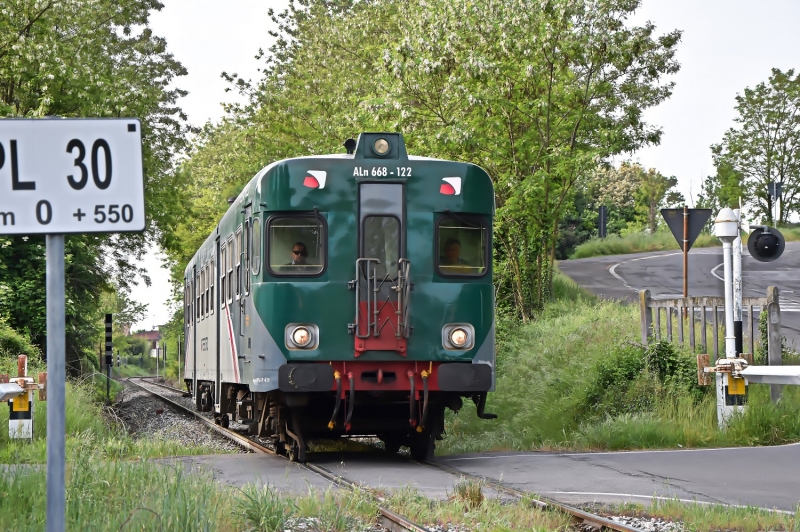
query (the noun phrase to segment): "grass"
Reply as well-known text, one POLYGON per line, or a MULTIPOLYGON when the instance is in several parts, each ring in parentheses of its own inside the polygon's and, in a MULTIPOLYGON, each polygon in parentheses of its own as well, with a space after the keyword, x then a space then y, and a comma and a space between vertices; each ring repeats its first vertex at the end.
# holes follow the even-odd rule
POLYGON ((750 507, 735 507, 698 503, 687 503, 676 500, 665 500, 655 499, 647 506, 640 504, 627 504, 604 507, 600 510, 605 514, 663 518, 667 520, 683 522, 686 530, 706 531, 729 530, 746 531, 769 530, 798 530, 800 526, 800 514, 791 514, 750 507))
POLYGON ((765 385, 751 385, 746 413, 733 419, 726 430, 720 432, 716 423, 714 388, 696 386, 695 355, 663 343, 646 350, 638 342, 638 307, 606 301, 580 298, 573 301, 553 301, 536 321, 523 326, 503 328, 498 336, 497 391, 489 394, 486 411, 498 414, 498 420, 486 421, 476 418, 474 405, 468 401, 460 413, 447 415, 446 437, 437 447, 437 452, 444 454, 496 450, 608 450, 779 444, 800 441, 800 388, 785 387, 783 401, 776 405, 769 402, 769 388, 765 385))
MULTIPOLYGON (((639 233, 633 233, 623 236, 611 235, 604 239, 594 238, 577 246, 569 259, 576 259, 607 255, 612 255, 669 250, 679 250, 680 247, 671 232, 664 230, 653 234, 639 233)), ((707 233, 701 233, 692 247, 710 247, 721 246, 720 242, 714 235, 707 233)), ((779 228, 786 241, 800 241, 800 227, 779 228)))
MULTIPOLYGON (((188 446, 183 443, 147 438, 132 438, 113 422, 113 417, 102 405, 105 398, 105 375, 92 374, 79 381, 68 381, 65 398, 67 459, 71 461, 81 448, 92 448, 96 459, 125 460, 212 453, 217 451, 204 446, 188 446)), ((46 433, 47 403, 38 400, 38 394, 34 394, 34 441, 10 439, 7 432, 9 409, 0 407, 0 462, 7 464, 31 464, 44 463, 46 459, 46 433)), ((0 373, 16 374, 16 359, 0 358, 0 373)), ((29 362, 28 375, 35 375, 46 369, 40 360, 32 358, 29 362)), ((121 389, 120 385, 114 381, 115 389, 121 389)))

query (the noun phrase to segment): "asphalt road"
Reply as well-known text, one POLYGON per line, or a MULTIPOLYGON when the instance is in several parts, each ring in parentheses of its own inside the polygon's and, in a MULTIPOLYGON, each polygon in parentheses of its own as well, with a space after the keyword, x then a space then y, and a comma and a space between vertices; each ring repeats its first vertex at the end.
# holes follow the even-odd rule
MULTIPOLYGON (((579 284, 598 296, 638 302, 638 290, 649 289, 653 297, 681 297, 683 284, 682 253, 678 251, 664 251, 560 261, 559 269, 579 284)), ((778 286, 781 305, 782 334, 786 337, 789 346, 800 350, 800 242, 788 242, 783 255, 778 260, 768 263, 759 262, 752 258, 745 248, 742 259, 744 293, 745 297, 764 297, 768 285, 778 286)), ((722 265, 722 248, 698 248, 689 251, 689 296, 723 296, 722 287, 723 270, 722 265)))
POLYGON ((601 453, 486 453, 473 455, 438 457, 438 461, 462 471, 500 481, 515 488, 540 494, 565 503, 608 502, 636 502, 646 504, 656 497, 732 505, 748 505, 790 511, 795 510, 800 502, 800 443, 783 446, 771 447, 601 453))

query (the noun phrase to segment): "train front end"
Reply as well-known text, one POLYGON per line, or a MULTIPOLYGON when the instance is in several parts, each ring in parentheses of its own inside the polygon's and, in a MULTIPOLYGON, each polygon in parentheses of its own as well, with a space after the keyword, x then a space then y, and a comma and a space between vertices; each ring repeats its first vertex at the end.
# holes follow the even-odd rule
MULTIPOLYGON (((406 444, 415 458, 426 459, 443 435, 445 409, 460 410, 464 399, 475 401, 479 417, 493 417, 483 411, 487 394, 494 386, 494 302, 491 261, 494 196, 491 180, 483 169, 471 164, 408 156, 401 134, 363 133, 351 155, 292 159, 281 162, 260 178, 252 205, 259 207, 265 239, 263 273, 253 280, 254 309, 286 361, 266 374, 277 377, 277 388, 261 416, 266 423, 258 431, 284 441, 295 457, 303 461, 308 440, 346 435, 377 435, 390 450, 406 444)), ((259 376, 253 375, 250 391, 259 391, 259 376)), ((262 388, 268 392, 270 377, 261 377, 262 388)))

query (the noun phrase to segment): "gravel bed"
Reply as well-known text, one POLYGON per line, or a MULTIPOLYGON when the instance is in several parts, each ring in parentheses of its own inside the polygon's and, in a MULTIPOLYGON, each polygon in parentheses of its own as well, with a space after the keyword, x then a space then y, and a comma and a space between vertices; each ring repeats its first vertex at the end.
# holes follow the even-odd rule
MULTIPOLYGON (((331 519, 325 518, 301 517, 303 518, 292 518, 288 519, 284 526, 284 532, 318 532, 333 529, 331 519)), ((354 519, 347 519, 347 531, 360 532, 382 532, 386 530, 378 525, 373 525, 361 523, 354 519)), ((340 525, 343 523, 336 523, 340 525)))
POLYGON ((173 441, 189 446, 201 445, 220 453, 241 453, 248 452, 233 442, 204 425, 193 417, 179 411, 144 391, 123 381, 124 390, 118 394, 114 410, 127 432, 135 439, 146 438, 156 440, 173 441))
POLYGON ((618 516, 607 516, 610 520, 633 527, 644 532, 677 532, 686 530, 682 522, 669 521, 659 518, 653 518, 629 516, 620 515, 618 516))

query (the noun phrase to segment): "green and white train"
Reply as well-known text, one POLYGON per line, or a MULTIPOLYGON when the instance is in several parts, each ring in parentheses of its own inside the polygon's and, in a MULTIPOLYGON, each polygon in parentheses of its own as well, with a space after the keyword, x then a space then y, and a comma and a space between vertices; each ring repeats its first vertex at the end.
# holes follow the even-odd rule
POLYGON ((260 170, 245 187, 185 269, 186 384, 201 411, 214 412, 216 421, 226 427, 232 419, 250 426, 250 433, 270 439, 293 459, 304 461, 309 440, 354 435, 376 435, 393 452, 406 445, 417 460, 429 457, 443 434, 445 408, 460 410, 463 397, 475 401, 480 418, 494 418, 483 410, 495 380, 495 335, 491 253, 494 194, 490 176, 476 165, 408 155, 400 133, 362 133, 357 140, 344 143, 349 153, 295 158, 275 162, 260 170))

